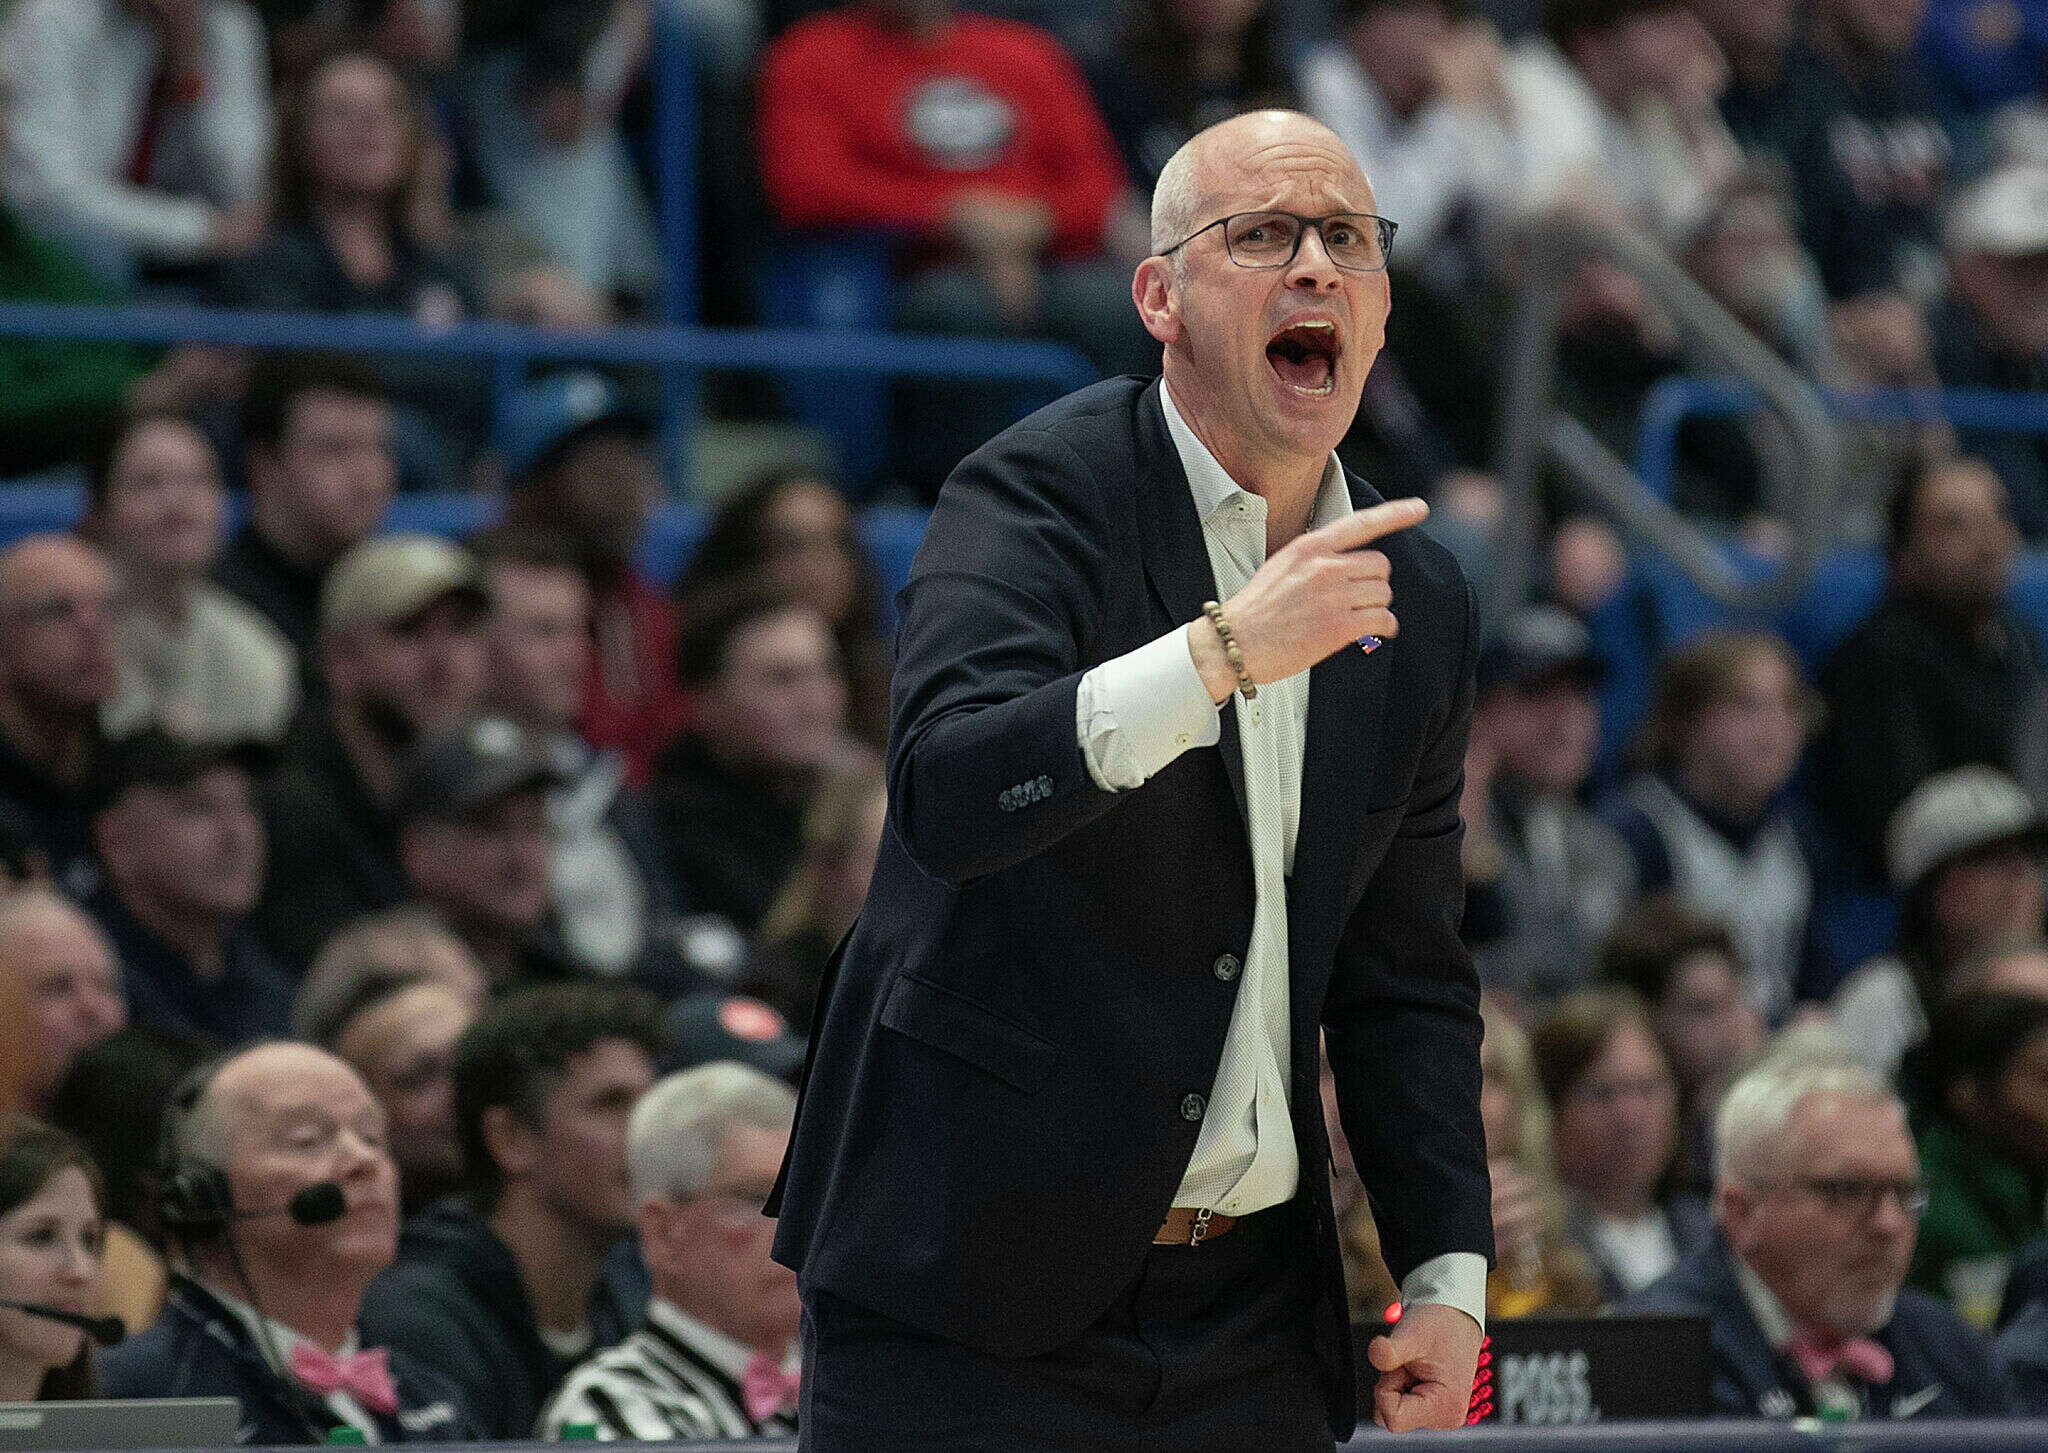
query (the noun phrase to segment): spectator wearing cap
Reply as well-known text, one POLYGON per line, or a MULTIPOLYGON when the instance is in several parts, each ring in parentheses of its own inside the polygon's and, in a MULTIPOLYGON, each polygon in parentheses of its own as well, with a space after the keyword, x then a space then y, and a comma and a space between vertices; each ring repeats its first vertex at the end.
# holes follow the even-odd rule
POLYGON ((2048 1203, 2048 995, 1985 989, 1954 995, 1935 1008, 1924 1074, 1929 1116, 1918 1143, 1931 1197, 1909 1278, 1914 1285, 1949 1299, 1966 1319, 1988 1329, 1992 1325, 2016 1252, 2048 1228, 2043 1209, 2048 1203))
POLYGON ((1474 956, 1484 985, 1535 1008, 1590 980, 1599 943, 1635 894, 1635 864, 1617 834, 1580 802, 1600 742, 1597 688, 1606 674, 1583 624, 1552 605, 1519 610, 1483 646, 1477 670, 1477 702, 1467 758, 1468 834, 1466 848, 1468 899, 1479 897, 1476 918, 1498 924, 1498 933, 1481 936, 1474 956))
POLYGON ((502 466, 514 490, 508 505, 509 521, 557 533, 572 543, 590 588, 594 650, 587 671, 577 729, 592 747, 619 749, 628 764, 631 785, 645 785, 655 757, 689 718, 676 670, 677 621, 674 607, 633 563, 651 512, 663 494, 661 475, 650 447, 650 425, 609 380, 588 371, 543 377, 512 399, 501 435, 502 466))
POLYGON ((628 1286, 611 1251, 634 1227, 636 1206, 626 1158, 628 1116, 652 1083, 660 1041, 660 1008, 638 991, 609 985, 559 984, 522 989, 495 1002, 457 1041, 453 1071, 457 1128, 468 1194, 437 1206, 405 1225, 397 1261, 371 1288, 364 1303, 365 1332, 435 1367, 456 1383, 489 1438, 528 1438, 547 1399, 577 1361, 624 1338, 641 1319, 644 1291, 628 1286))
POLYGON ((1891 886, 1904 897, 1897 948, 1855 968, 1829 997, 1828 1020, 1844 1046, 1886 1079, 1896 1074, 1907 1052, 1926 1039, 1929 1012, 1951 989, 1960 968, 2000 944, 2039 937, 2043 927, 2045 879, 2040 855, 2048 845, 2048 824, 2018 784, 1991 767, 1963 766, 1931 776, 1894 813, 1887 836, 1891 886))
POLYGON ((2006 601, 2019 544, 2000 479, 1983 462, 1966 456, 1912 462, 1901 473, 1890 501, 1887 549, 1888 589, 1883 603, 1835 652, 1820 672, 1829 714, 1813 760, 1817 801, 1869 880, 1884 881, 1884 831, 1901 802, 1928 777, 1955 767, 1977 763, 2014 771, 2023 716, 2043 681, 2040 648, 2028 623, 2006 601))
POLYGON ((433 911, 463 941, 494 990, 573 974, 577 967, 549 922, 551 838, 547 815, 547 795, 564 781, 548 746, 506 717, 487 713, 422 738, 402 771, 394 802, 400 860, 413 899, 433 911))
POLYGON ((219 584, 267 618, 297 652, 306 695, 312 699, 322 690, 321 591, 329 570, 377 529, 397 486, 391 408, 382 378, 366 364, 348 357, 286 355, 263 360, 251 372, 240 419, 249 494, 249 518, 225 548, 214 574, 219 584))
POLYGON ((272 1040, 227 1055, 182 1084, 167 1111, 162 1201, 167 1233, 182 1255, 163 1312, 147 1330, 104 1354, 100 1364, 107 1395, 117 1398, 231 1396, 239 1404, 241 1437, 263 1445, 474 1441, 479 1433, 455 1391, 430 1360, 371 1345, 361 1320, 365 1288, 392 1259, 400 1225, 396 1173, 388 1153, 383 1110, 349 1066, 311 1045, 272 1040))
POLYGON ((336 566, 323 590, 318 656, 330 690, 302 716, 289 741, 266 802, 274 865, 258 917, 259 930, 277 958, 301 971, 331 932, 364 912, 395 906, 407 898, 393 809, 401 762, 423 733, 468 719, 481 700, 487 663, 481 623, 487 602, 469 553, 435 536, 391 534, 360 545, 336 566))
POLYGON ((1681 1266, 1624 1307, 1627 1312, 1706 1317, 1709 1324, 1710 1408, 1715 1416, 1744 1418, 1945 1419, 2003 1415, 2010 1406, 1982 1338, 1943 1303, 1903 1284, 1927 1192, 1899 1098, 1867 1068, 1808 1039, 1790 1042, 1735 1081, 1717 1112, 1714 1213, 1719 1233, 1681 1266))
POLYGON ((678 871, 696 907, 727 915, 747 931, 755 929, 801 856, 805 815, 820 782, 831 769, 862 765, 867 754, 844 733, 846 689, 831 631, 815 608, 761 586, 740 586, 700 598, 685 626, 678 667, 694 699, 694 724, 662 755, 652 793, 678 871))
POLYGON ((750 997, 708 989, 681 996, 667 1008, 664 1023, 664 1045, 657 1066, 668 1074, 719 1061, 731 1061, 794 1085, 799 1078, 806 1055, 806 1041, 793 1032, 785 1018, 767 1003, 750 997))
POLYGON ((595 749, 575 730, 593 657, 590 587, 574 548, 564 537, 530 528, 506 527, 473 540, 491 604, 486 626, 490 655, 486 704, 519 725, 549 752, 564 780, 550 796, 550 901, 563 944, 582 966, 601 974, 625 974, 652 959, 672 959, 678 905, 674 876, 653 810, 642 792, 628 785, 625 757, 616 748, 595 749))
MULTIPOLYGON (((2038 394, 2048 389, 2048 166, 2037 163, 2002 166, 1964 192, 1950 212, 1944 241, 1949 281, 1947 295, 1937 307, 1931 325, 1935 366, 1944 387, 1985 388, 2038 394)), ((1987 462, 2002 480, 2019 528, 2032 541, 2048 535, 2048 439, 2001 430, 1960 428, 1957 438, 1964 449, 1987 462)))
POLYGON ((294 1000, 293 1035, 330 1051, 355 1069, 386 1111, 391 1155, 399 1173, 402 1205, 413 1214, 461 1187, 461 1162, 454 1121, 452 1065, 455 1042, 479 1014, 479 1004, 427 969, 387 966, 368 956, 354 957, 341 969, 325 949, 294 1000))
POLYGON ((188 416, 162 410, 131 416, 112 432, 88 471, 89 530, 108 551, 119 578, 120 687, 101 713, 106 730, 119 736, 156 719, 190 740, 279 742, 299 702, 298 669, 294 651, 269 620, 207 578, 219 551, 226 499, 212 443, 188 416))
POLYGON ((89 895, 96 881, 89 834, 91 768, 102 741, 99 714, 119 681, 115 581, 109 565, 97 548, 66 534, 40 534, 20 539, 0 552, 0 801, 18 812, 53 881, 72 896, 89 895))
POLYGON ((1796 815, 1785 792, 1822 710, 1789 647, 1775 635, 1728 632, 1707 635, 1671 653, 1663 662, 1638 742, 1641 769, 1606 806, 1605 813, 1635 857, 1642 892, 1670 892, 1687 910, 1726 924, 1738 951, 1746 991, 1769 1025, 1783 1021, 1797 998, 1811 997, 1832 973, 1813 943, 1809 922, 1818 849, 1808 825, 1796 815))
POLYGON ((719 1060, 669 1075, 653 1086, 635 1108, 628 1127, 626 1152, 642 1249, 653 1287, 644 1322, 636 1333, 574 1369, 540 1417, 540 1436, 559 1439, 574 1424, 594 1424, 601 1439, 671 1441, 782 1436, 795 1433, 800 1311, 795 1275, 771 1259, 774 1221, 762 1214, 787 1146, 797 1098, 789 1085, 744 1064, 719 1060))
POLYGON ((292 982, 261 945, 248 920, 265 880, 265 834, 253 779, 265 755, 247 746, 187 744, 154 725, 111 745, 99 778, 103 801, 92 826, 104 880, 90 906, 118 952, 131 1016, 136 1024, 233 1043, 287 1032, 292 982))
POLYGON ((23 1109, 46 1119, 59 1082, 78 1055, 127 1024, 127 1006, 119 961, 99 925, 67 899, 45 887, 31 886, 0 894, 0 975, 10 982, 25 1030, 20 1047, 25 1058, 18 1086, 23 1109))

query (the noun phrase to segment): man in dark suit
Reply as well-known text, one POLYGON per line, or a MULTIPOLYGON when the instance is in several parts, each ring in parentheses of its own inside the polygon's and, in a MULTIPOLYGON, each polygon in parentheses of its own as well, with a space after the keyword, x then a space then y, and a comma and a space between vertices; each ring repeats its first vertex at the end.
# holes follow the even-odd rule
POLYGON ((1705 1316, 1710 1320, 1713 1412, 1736 1417, 1948 1418, 2003 1415, 2009 1405, 1984 1339, 1937 1299, 1903 1286, 1926 1193, 1901 1104, 1887 1085, 1853 1059, 1809 1046, 1785 1048, 1735 1081, 1716 1114, 1715 1216, 1723 1233, 1623 1310, 1705 1316))
POLYGON ((1355 1425, 1354 1380, 1318 1090, 1318 1031, 1326 1033, 1341 1111, 1408 1314, 1372 1346, 1378 1420, 1393 1429, 1460 1424, 1472 1385, 1491 1236, 1478 1093, 1477 981, 1460 940, 1459 796, 1478 633, 1470 591, 1447 553, 1414 532, 1419 502, 1384 503, 1333 458, 1384 332, 1388 239, 1359 166, 1326 129, 1294 113, 1264 111, 1204 131, 1163 172, 1133 298, 1164 353, 1164 383, 1118 378, 1079 392, 1009 430, 960 465, 944 489, 904 593, 893 702, 889 821, 864 914, 825 976, 802 1107, 779 1194, 778 1258, 798 1270, 807 1312, 800 1424, 807 1449, 1325 1449, 1355 1425))

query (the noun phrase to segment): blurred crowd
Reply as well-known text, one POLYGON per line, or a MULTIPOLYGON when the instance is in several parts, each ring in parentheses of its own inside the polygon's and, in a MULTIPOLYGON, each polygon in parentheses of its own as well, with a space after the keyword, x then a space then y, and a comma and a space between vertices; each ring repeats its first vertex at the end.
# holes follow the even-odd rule
MULTIPOLYGON (((0 551, 0 1054, 18 1110, 0 1142, 0 1297, 121 1318, 136 1336, 97 1356, 64 1321, 0 1309, 0 1398, 235 1394, 255 1440, 730 1436, 792 1429, 798 1305, 766 1220, 818 980, 860 906, 885 819, 888 646, 883 585, 848 502, 878 485, 784 460, 725 493, 676 581, 650 579, 639 554, 662 499, 686 491, 636 375, 539 371, 493 407, 488 376, 442 359, 0 343, 0 476, 66 469, 86 481, 84 518, 0 551), (380 529, 401 490, 487 491, 498 523, 462 542, 380 529)), ((1430 496, 1439 533, 1483 579, 1506 502, 1491 473, 1504 334, 1531 237, 1560 218, 1632 229, 1811 381, 1837 387, 2042 389, 2048 369, 2048 10, 2035 0, 1049 0, 965 11, 946 1, 13 0, 0 6, 0 297, 174 303, 583 327, 655 317, 663 279, 650 199, 662 136, 649 71, 659 32, 689 39, 706 319, 753 320, 766 254, 859 238, 885 255, 884 321, 908 331, 1065 340, 1104 372, 1157 371, 1128 295, 1158 169, 1196 129, 1249 106, 1300 106, 1357 152, 1398 235, 1392 326, 1343 457, 1386 493, 1430 496)), ((1482 648, 1465 786, 1466 933, 1485 987, 1485 1115, 1499 1253, 1490 1314, 1687 1309, 1714 1320, 1718 1412, 2048 1412, 2048 683, 2034 626, 2010 602, 2022 549, 2048 539, 2048 435, 1922 422, 1848 429, 1835 530, 1884 558, 1877 611, 1818 656, 1764 630, 1696 635, 1660 657, 1632 738, 1602 740, 1612 661, 1588 628, 1629 568, 1617 528, 1561 478, 1544 480, 1540 601, 1500 622, 1482 648), (1831 912, 1875 905, 1882 951, 1844 956, 1831 912)), ((1654 384, 1717 366, 1623 271, 1586 260, 1559 298, 1559 401, 1623 454, 1654 384)), ((1789 547, 1759 426, 1695 419, 1681 431, 1673 498, 1689 519, 1767 559, 1789 547)), ((953 382, 901 390, 882 487, 922 498, 1017 402, 953 382)), ((1392 1297, 1363 1196, 1340 1163, 1356 1311, 1371 1320, 1392 1297)), ((714 413, 773 416, 772 389, 711 389, 714 413)))

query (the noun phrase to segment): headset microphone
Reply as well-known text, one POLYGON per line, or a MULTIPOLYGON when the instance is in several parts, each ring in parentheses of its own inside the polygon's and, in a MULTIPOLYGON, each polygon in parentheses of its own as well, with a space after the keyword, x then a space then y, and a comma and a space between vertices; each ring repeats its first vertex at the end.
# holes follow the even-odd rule
POLYGON ((256 1219, 287 1214, 296 1224, 309 1227, 323 1225, 341 1218, 347 1211, 346 1197, 342 1187, 334 1181, 323 1181, 307 1186, 292 1196, 285 1205, 251 1210, 233 1210, 229 1213, 235 1220, 256 1219))
POLYGON ((337 1182, 323 1181, 304 1188, 292 1196, 285 1209, 292 1220, 302 1226, 320 1226, 337 1220, 346 1214, 348 1208, 344 1191, 337 1182))
POLYGON ((7 1308, 69 1325, 83 1330, 98 1344, 109 1346, 122 1342, 126 1335, 126 1328, 121 1319, 115 1316, 96 1316, 38 1303, 8 1300, 0 1300, 0 1308, 7 1308))

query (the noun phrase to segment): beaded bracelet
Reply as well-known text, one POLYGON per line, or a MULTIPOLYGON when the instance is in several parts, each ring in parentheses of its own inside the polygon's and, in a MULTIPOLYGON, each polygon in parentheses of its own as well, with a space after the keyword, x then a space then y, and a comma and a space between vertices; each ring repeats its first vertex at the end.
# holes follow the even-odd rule
POLYGON ((1236 675, 1239 691, 1247 701, 1256 699, 1258 689, 1246 669, 1242 653, 1224 616, 1220 603, 1212 600, 1204 603, 1203 609, 1218 635, 1227 660, 1236 675))

